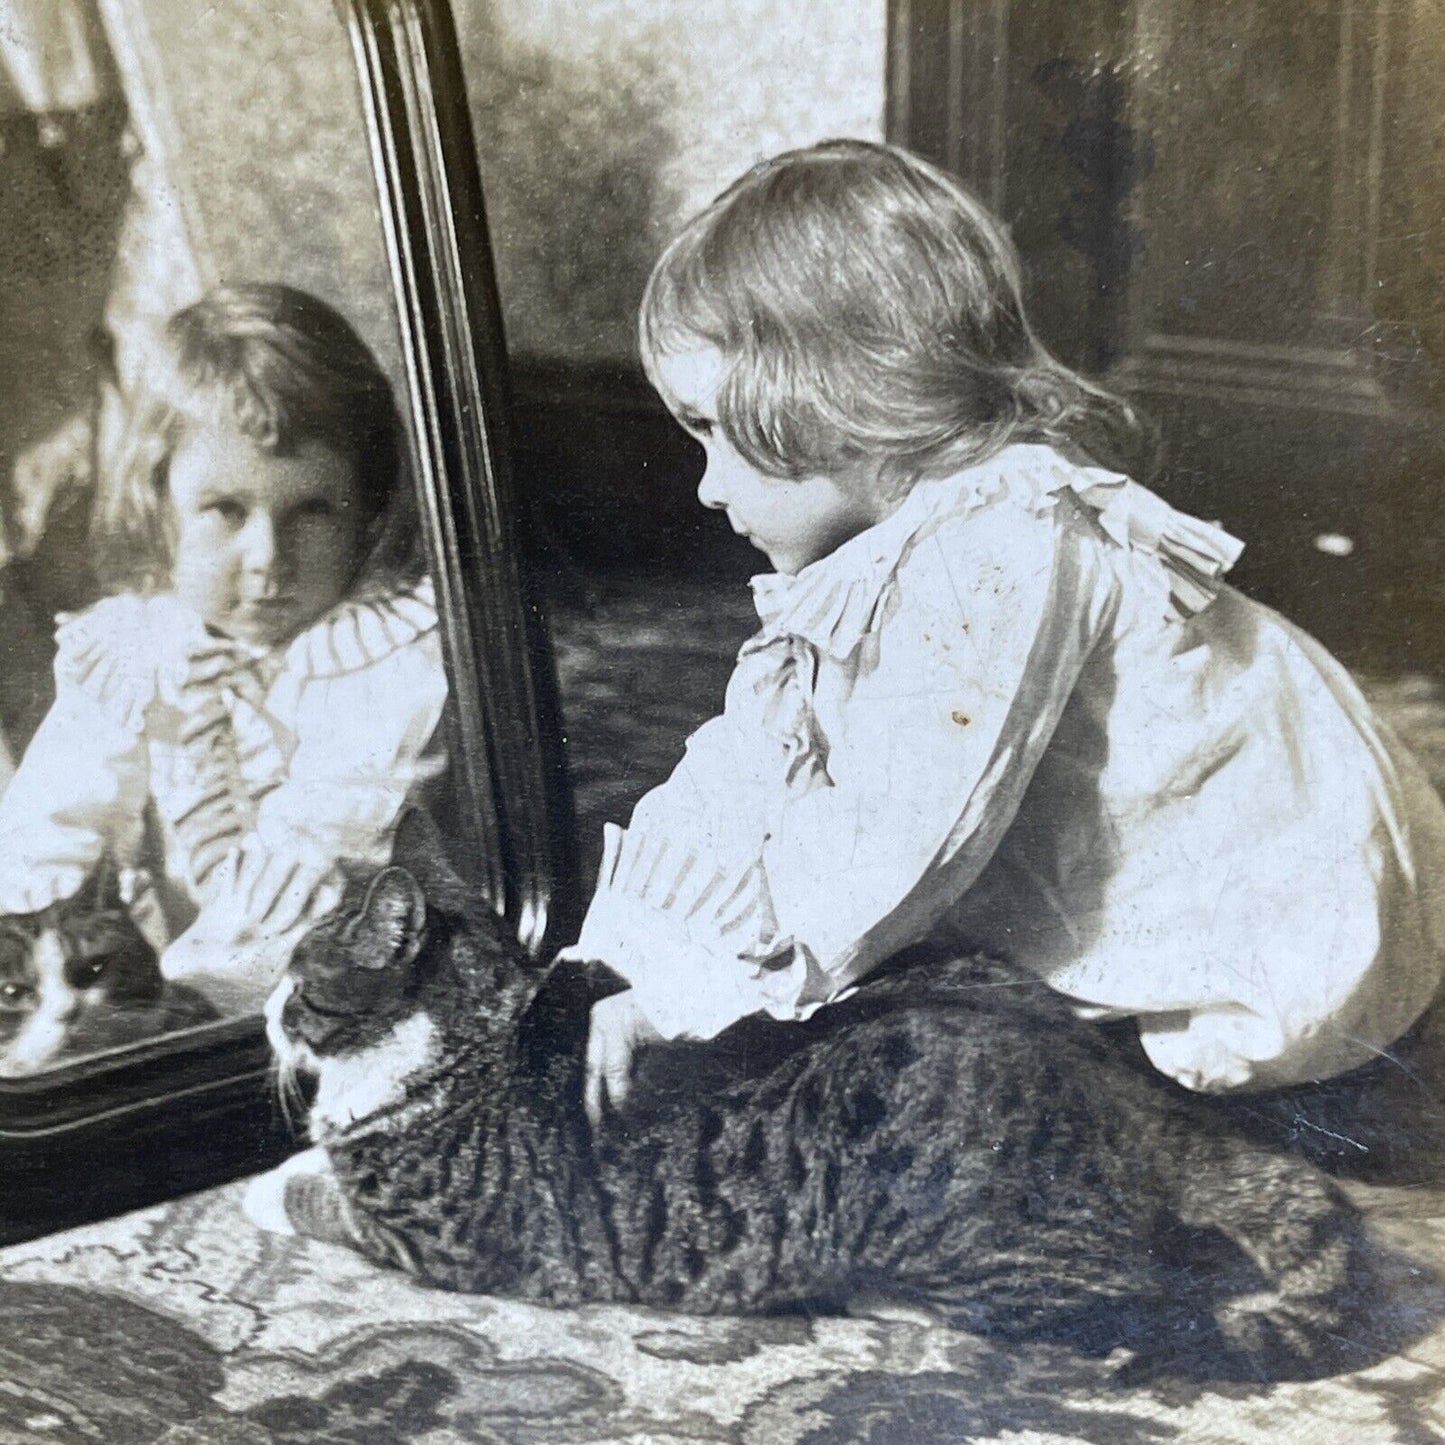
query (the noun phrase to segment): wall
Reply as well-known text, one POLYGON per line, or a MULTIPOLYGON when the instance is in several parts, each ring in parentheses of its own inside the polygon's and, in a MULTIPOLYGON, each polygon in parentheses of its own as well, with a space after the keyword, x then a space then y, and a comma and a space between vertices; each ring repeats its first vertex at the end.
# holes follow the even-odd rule
POLYGON ((631 356, 634 308, 653 260, 676 225, 746 167, 779 150, 838 134, 880 137, 884 120, 885 0, 589 0, 460 0, 457 12, 511 342, 518 353, 582 361, 631 356))
MULTIPOLYGON (((518 353, 570 361, 610 360, 632 354, 632 313, 653 258, 675 224, 741 169, 773 151, 836 133, 881 135, 885 52, 885 0, 485 0, 454 0, 511 342, 518 353)), ((101 0, 149 148, 165 152, 201 281, 276 273, 344 305, 383 353, 395 349, 385 315, 389 302, 349 52, 328 0, 232 0, 201 7, 188 0, 101 0)))

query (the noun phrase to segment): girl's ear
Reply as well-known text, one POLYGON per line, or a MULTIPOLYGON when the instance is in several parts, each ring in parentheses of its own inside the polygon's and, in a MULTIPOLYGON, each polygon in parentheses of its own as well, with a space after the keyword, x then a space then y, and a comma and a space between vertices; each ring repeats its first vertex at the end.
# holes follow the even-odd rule
POLYGON ((347 927, 348 940, 353 946, 352 959, 357 966, 372 970, 388 968, 406 969, 421 949, 426 921, 426 901, 420 885, 405 868, 391 866, 378 873, 367 888, 360 913, 347 927))

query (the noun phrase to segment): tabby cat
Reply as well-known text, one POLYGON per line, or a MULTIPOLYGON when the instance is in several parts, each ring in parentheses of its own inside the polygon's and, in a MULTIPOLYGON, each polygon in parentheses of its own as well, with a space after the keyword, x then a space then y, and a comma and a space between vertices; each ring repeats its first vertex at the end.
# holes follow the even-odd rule
POLYGON ((34 914, 0 915, 0 1077, 23 1077, 79 1057, 216 1018, 216 1010, 194 988, 164 982, 155 951, 135 923, 123 893, 120 874, 104 859, 78 893, 34 914))
POLYGON ((1305 1366, 1337 1327, 1355 1252, 1356 1217, 1331 1183, 1307 1164, 1243 1141, 1180 1091, 1129 1061, 1046 992, 997 965, 969 958, 916 959, 885 972, 805 1024, 743 1023, 711 1045, 658 1046, 644 1051, 628 1105, 592 1135, 579 1102, 588 1011, 600 990, 573 964, 533 969, 494 915, 437 864, 385 869, 303 939, 266 1009, 283 1076, 314 1074, 313 1148, 251 1186, 246 1207, 258 1224, 344 1242, 435 1285, 564 1305, 606 1300, 705 1312, 826 1311, 893 1300, 965 1329, 1068 1340, 1095 1351, 1161 1337, 1161 1320, 1183 1329, 1192 1360, 1205 1344, 1256 1369, 1305 1366))

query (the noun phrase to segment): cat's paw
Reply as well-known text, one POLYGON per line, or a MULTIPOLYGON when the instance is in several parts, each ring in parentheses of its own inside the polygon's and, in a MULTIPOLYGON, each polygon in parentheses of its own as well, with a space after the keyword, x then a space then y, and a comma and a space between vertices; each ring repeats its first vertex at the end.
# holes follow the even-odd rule
POLYGON ((252 1179, 246 1188, 242 1202, 243 1213, 255 1226, 272 1233, 294 1236, 298 1231, 286 1208, 288 1182, 299 1177, 329 1176, 331 1172, 330 1160, 324 1148, 317 1146, 294 1155, 277 1168, 252 1179))

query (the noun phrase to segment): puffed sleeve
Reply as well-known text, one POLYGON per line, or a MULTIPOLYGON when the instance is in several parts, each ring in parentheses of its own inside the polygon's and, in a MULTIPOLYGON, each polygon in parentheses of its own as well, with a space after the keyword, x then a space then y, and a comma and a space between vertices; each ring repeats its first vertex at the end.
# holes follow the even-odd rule
POLYGON ((776 926, 761 859, 769 799, 777 791, 779 749, 766 730, 757 659, 743 658, 730 681, 723 713, 694 732, 673 775, 638 802, 626 831, 608 824, 597 886, 577 943, 567 955, 604 961, 630 982, 648 1018, 666 1036, 709 1037, 762 1005, 754 976, 775 942, 776 926))
POLYGON ((376 868, 386 864, 393 828, 411 791, 445 766, 438 732, 448 689, 438 633, 434 627, 367 665, 303 679, 296 690, 294 722, 296 746, 280 782, 258 802, 253 824, 227 860, 206 882, 196 923, 168 949, 161 966, 169 978, 230 972, 254 976, 262 987, 283 966, 299 933, 338 900, 342 860, 376 868))
POLYGON ((141 598, 110 599, 85 614, 63 621, 57 632, 56 697, 0 801, 0 913, 30 913, 77 893, 103 854, 128 855, 137 844, 149 778, 144 720, 156 691, 153 639, 147 639, 141 598))
POLYGON ((890 954, 926 935, 975 881, 1008 829, 1094 644, 1108 623, 1114 583, 1083 533, 1061 511, 1033 513, 1007 504, 956 520, 923 539, 899 570, 891 618, 878 630, 876 664, 863 665, 828 758, 833 785, 787 801, 763 858, 781 934, 793 940, 796 954, 789 969, 793 1000, 775 978, 772 1011, 785 1016, 807 1002, 821 971, 832 993, 846 987, 890 954))
MULTIPOLYGON (((643 1011, 664 1036, 708 1037, 747 1014, 764 1010, 780 1018, 806 1016, 890 953, 921 937, 977 876, 1012 818, 1100 627, 1109 594, 1095 556, 1053 510, 1037 514, 1009 504, 963 517, 928 534, 901 565, 877 628, 859 643, 854 686, 834 732, 799 751, 799 770, 811 759, 818 776, 774 784, 772 807, 749 805, 748 741, 709 739, 707 789, 665 784, 671 831, 655 833, 656 813, 636 817, 617 859, 610 858, 577 950, 611 963, 632 983, 643 1011), (688 871, 675 866, 690 821, 699 862, 688 871), (732 847, 711 848, 712 838, 737 839, 732 847)), ((753 755, 766 757, 769 730, 755 727, 748 736, 753 755)), ((817 725, 807 707, 784 731, 794 736, 817 725)))

